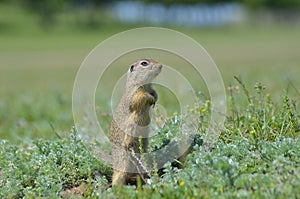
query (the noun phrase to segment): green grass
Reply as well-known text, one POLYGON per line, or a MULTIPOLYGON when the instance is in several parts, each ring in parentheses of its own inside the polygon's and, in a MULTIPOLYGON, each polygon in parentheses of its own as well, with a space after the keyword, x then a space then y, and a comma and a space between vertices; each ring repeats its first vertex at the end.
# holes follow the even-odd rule
MULTIPOLYGON (((71 95, 73 84, 77 70, 89 51, 101 41, 108 36, 124 29, 124 27, 114 27, 103 30, 74 31, 62 30, 55 33, 39 31, 35 31, 31 34, 22 33, 8 34, 2 33, 0 40, 0 86, 1 106, 6 107, 2 112, 6 119, 1 121, 0 129, 1 137, 14 140, 16 135, 26 135, 20 137, 35 138, 54 138, 49 123, 52 123, 56 130, 68 131, 72 125, 71 102, 71 95), (34 115, 33 111, 43 110, 44 117, 35 117, 29 126, 38 130, 23 132, 15 125, 20 120, 31 120, 25 115, 34 115), (39 105, 35 108, 25 109, 26 105, 36 101, 39 105), (60 96, 66 101, 62 108, 55 100, 59 100, 60 96), (65 120, 60 120, 60 115, 64 115, 65 120), (22 107, 16 109, 13 107, 22 107)), ((289 96, 298 97, 300 81, 298 77, 300 73, 299 62, 300 41, 298 37, 300 31, 297 27, 272 26, 268 27, 253 27, 214 29, 209 30, 195 29, 180 29, 200 42, 207 50, 218 65, 226 87, 235 82, 233 75, 240 75, 252 92, 256 82, 262 82, 273 96, 274 100, 278 101, 283 93, 288 89, 289 96)), ((98 105, 102 110, 110 111, 108 105, 101 103, 105 100, 100 99, 98 105)), ((206 89, 201 84, 199 89, 206 89)), ((242 97, 239 101, 246 101, 242 97)))
MULTIPOLYGON (((244 90, 249 100, 248 105, 241 109, 237 109, 234 102, 235 96, 240 94, 232 93, 229 103, 232 112, 228 113, 224 128, 217 142, 210 146, 203 145, 201 139, 193 143, 193 149, 182 164, 182 168, 173 167, 169 162, 164 166, 163 174, 154 172, 147 185, 124 186, 109 188, 112 171, 109 165, 103 161, 97 153, 92 152, 98 146, 84 143, 76 131, 72 130, 69 137, 59 138, 52 140, 38 140, 26 145, 14 145, 6 141, 0 141, 0 163, 1 169, 0 196, 9 198, 22 197, 28 198, 37 197, 79 197, 106 198, 114 197, 129 198, 298 198, 300 194, 300 138, 300 115, 292 101, 285 95, 281 104, 274 104, 269 94, 265 93, 262 85, 256 85, 256 93, 248 93, 244 90)), ((181 120, 176 114, 170 118, 158 135, 151 140, 150 150, 155 150, 166 144, 173 137, 178 133, 178 125, 181 120)), ((190 114, 197 114, 201 119, 200 128, 196 135, 201 138, 208 130, 210 113, 208 102, 204 103, 199 102, 190 110, 190 114)))
MULTIPOLYGON (((66 196, 67 193, 72 196, 72 188, 76 187, 81 191, 76 194, 86 197, 107 198, 116 196, 124 198, 221 198, 297 198, 300 194, 300 172, 299 167, 300 159, 299 155, 300 145, 299 139, 295 140, 288 138, 279 139, 272 143, 261 141, 255 146, 248 140, 236 140, 228 144, 219 141, 210 151, 200 146, 194 146, 194 152, 189 155, 184 169, 176 169, 167 164, 164 170, 165 174, 158 179, 154 178, 150 180, 150 184, 138 187, 132 186, 116 187, 105 189, 111 176, 111 170, 103 164, 101 159, 93 154, 79 142, 71 143, 74 141, 71 137, 70 140, 60 141, 39 141, 29 147, 11 145, 2 141, 0 145, 1 149, 1 165, 2 169, 0 185, 0 195, 7 198, 22 197, 28 198, 43 197, 55 198, 61 195, 66 196), (65 189, 70 191, 61 191, 65 189)), ((77 195, 73 193, 73 197, 77 195)))
MULTIPOLYGON (((135 27, 115 24, 105 24, 94 30, 77 28, 73 25, 66 25, 62 22, 50 29, 40 29, 36 17, 21 9, 0 4, 0 13, 8 13, 0 16, 0 179, 0 198, 34 198, 39 197, 54 198, 62 196, 78 196, 97 198, 282 198, 300 198, 300 118, 299 114, 300 56, 300 27, 282 24, 256 25, 245 25, 212 29, 198 29, 176 28, 180 31, 192 37, 203 45, 218 65, 227 88, 228 110, 224 127, 221 131, 220 139, 211 147, 207 147, 196 141, 182 169, 174 168, 169 164, 165 165, 163 176, 154 175, 147 185, 116 187, 108 188, 112 172, 110 166, 102 160, 97 153, 91 152, 99 145, 86 143, 80 139, 80 132, 73 131, 73 124, 71 101, 73 82, 80 64, 88 53, 100 42, 114 34, 135 27), (233 76, 240 76, 237 82, 233 76)), ((169 120, 157 136, 152 139, 150 149, 154 150, 168 143, 171 137, 176 137, 180 115, 171 116, 178 106, 169 104, 169 120)), ((107 134, 111 117, 111 112, 106 94, 98 91, 96 101, 98 118, 107 134)), ((200 117, 202 122, 197 133, 201 140, 208 127, 210 112, 207 102, 191 107, 190 113, 200 117)), ((165 94, 160 93, 160 103, 165 104, 169 102, 165 94)), ((113 83, 107 77, 107 85, 113 83)), ((206 89, 201 84, 198 89, 206 89)))

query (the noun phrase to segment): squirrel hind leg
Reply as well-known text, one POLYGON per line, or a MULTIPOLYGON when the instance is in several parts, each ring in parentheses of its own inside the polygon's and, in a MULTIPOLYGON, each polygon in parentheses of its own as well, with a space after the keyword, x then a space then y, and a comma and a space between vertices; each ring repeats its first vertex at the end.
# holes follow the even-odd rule
POLYGON ((126 183, 127 177, 127 173, 120 171, 116 170, 113 172, 112 185, 112 186, 117 185, 122 185, 126 183))

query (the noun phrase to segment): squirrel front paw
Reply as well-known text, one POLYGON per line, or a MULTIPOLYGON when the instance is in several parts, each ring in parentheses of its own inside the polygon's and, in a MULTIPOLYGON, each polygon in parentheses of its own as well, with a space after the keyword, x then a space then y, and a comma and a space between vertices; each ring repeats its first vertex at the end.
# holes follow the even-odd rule
POLYGON ((154 103, 156 103, 158 99, 158 95, 156 91, 154 90, 152 90, 149 94, 153 97, 154 101, 154 103))
POLYGON ((154 107, 157 101, 158 97, 157 93, 156 92, 152 92, 150 93, 149 94, 149 102, 150 106, 153 105, 153 107, 154 107))

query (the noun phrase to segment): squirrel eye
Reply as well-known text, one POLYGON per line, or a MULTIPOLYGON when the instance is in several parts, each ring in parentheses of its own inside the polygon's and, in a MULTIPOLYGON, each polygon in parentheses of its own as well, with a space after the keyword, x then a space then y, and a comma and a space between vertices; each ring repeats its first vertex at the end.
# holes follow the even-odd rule
POLYGON ((148 63, 144 61, 140 63, 142 66, 147 66, 148 64, 148 63))
POLYGON ((132 72, 134 68, 134 65, 131 65, 130 70, 130 72, 132 72))

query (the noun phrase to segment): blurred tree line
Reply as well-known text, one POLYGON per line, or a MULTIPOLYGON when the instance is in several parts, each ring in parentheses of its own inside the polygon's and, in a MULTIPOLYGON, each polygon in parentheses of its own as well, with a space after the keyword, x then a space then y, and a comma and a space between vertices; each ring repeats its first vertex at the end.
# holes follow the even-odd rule
MULTIPOLYGON (((207 3, 205 4, 219 3, 232 2, 236 2, 241 3, 247 6, 255 8, 269 8, 273 9, 280 8, 278 9, 287 8, 300 8, 300 0, 135 0, 137 1, 141 1, 149 3, 151 2, 162 3, 167 5, 176 4, 174 3, 184 4, 207 3)), ((104 4, 111 3, 119 0, 10 0, 12 1, 24 3, 32 9, 40 9, 41 12, 45 10, 45 13, 49 13, 57 11, 65 4, 84 5, 89 4, 95 6, 103 6, 104 4)), ((10 1, 8 0, 0 0, 0 2, 10 1)))
POLYGON ((241 3, 246 6, 253 8, 261 8, 280 9, 290 8, 292 9, 296 8, 300 8, 300 0, 142 0, 145 2, 159 2, 164 4, 169 5, 176 3, 184 4, 188 4, 203 3, 208 4, 217 3, 236 2, 241 3))
MULTIPOLYGON (((80 10, 86 10, 87 15, 83 21, 90 26, 97 24, 95 17, 95 13, 99 14, 99 10, 109 4, 110 4, 119 0, 0 0, 0 3, 7 2, 16 4, 20 5, 34 13, 40 17, 42 24, 48 26, 55 22, 55 15, 63 11, 68 8, 74 12, 80 12, 80 10)), ((282 12, 287 13, 291 10, 296 10, 296 13, 300 7, 300 0, 135 0, 147 3, 161 3, 166 5, 179 4, 193 4, 198 3, 211 4, 218 3, 235 2, 240 3, 252 9, 266 9, 278 11, 282 12)))
POLYGON ((98 22, 95 16, 103 8, 108 4, 109 4, 117 0, 0 0, 0 7, 2 3, 6 3, 15 5, 25 9, 36 15, 40 18, 42 25, 46 27, 55 23, 56 21, 55 16, 66 11, 75 15, 82 15, 76 17, 80 23, 90 26, 94 26, 98 24, 98 22))
POLYGON ((97 8, 105 6, 108 3, 113 1, 107 0, 14 0, 16 1, 20 1, 26 8, 40 16, 42 21, 42 24, 46 26, 50 25, 54 22, 54 18, 55 14, 56 14, 63 11, 67 8, 74 10, 75 12, 82 9, 82 10, 85 9, 88 14, 85 18, 84 23, 88 25, 89 26, 94 26, 98 23, 97 22, 95 18, 95 13, 97 10, 97 8))

